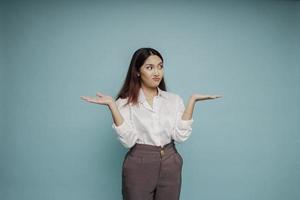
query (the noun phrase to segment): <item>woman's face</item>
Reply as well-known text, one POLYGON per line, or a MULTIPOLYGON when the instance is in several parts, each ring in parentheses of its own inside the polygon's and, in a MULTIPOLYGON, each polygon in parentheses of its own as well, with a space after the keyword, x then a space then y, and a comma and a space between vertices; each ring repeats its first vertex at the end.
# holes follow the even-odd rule
POLYGON ((159 56, 155 55, 152 55, 147 58, 142 66, 141 65, 140 72, 140 76, 142 84, 147 87, 156 88, 160 83, 162 79, 164 74, 163 65, 162 61, 159 56))

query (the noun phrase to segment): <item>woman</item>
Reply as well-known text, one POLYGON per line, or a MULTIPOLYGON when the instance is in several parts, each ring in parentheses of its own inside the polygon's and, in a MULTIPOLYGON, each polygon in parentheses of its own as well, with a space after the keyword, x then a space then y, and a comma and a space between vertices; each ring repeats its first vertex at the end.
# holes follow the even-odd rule
POLYGON ((195 103, 200 100, 214 99, 222 96, 216 96, 196 94, 191 95, 185 109, 185 107, 182 99, 179 95, 166 91, 166 86, 164 80, 164 65, 162 56, 158 51, 152 48, 140 48, 133 55, 124 84, 116 98, 116 101, 110 96, 97 92, 97 97, 92 97, 82 96, 81 98, 89 102, 108 106, 112 114, 113 122, 112 127, 117 134, 119 140, 123 146, 129 149, 124 159, 122 169, 122 191, 123 199, 130 200, 146 200, 150 199, 161 200, 178 200, 180 195, 181 185, 181 175, 183 163, 183 159, 176 149, 174 141, 181 143, 188 139, 192 130, 191 126, 193 122, 192 116, 195 103))

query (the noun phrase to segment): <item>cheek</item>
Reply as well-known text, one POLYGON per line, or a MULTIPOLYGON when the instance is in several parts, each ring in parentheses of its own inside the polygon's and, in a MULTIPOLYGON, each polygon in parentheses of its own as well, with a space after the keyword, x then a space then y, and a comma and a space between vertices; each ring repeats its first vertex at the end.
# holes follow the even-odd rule
POLYGON ((150 80, 152 76, 151 77, 151 73, 150 73, 145 72, 141 75, 143 80, 150 80))

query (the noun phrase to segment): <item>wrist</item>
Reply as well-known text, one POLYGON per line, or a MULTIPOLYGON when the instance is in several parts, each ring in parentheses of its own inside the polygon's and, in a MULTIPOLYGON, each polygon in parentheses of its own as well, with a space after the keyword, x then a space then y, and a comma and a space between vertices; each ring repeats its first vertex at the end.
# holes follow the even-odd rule
POLYGON ((192 115, 192 112, 190 112, 184 111, 184 114, 188 115, 192 115))
POLYGON ((113 101, 107 104, 107 105, 109 108, 111 110, 117 107, 115 102, 113 101))
POLYGON ((189 99, 190 101, 195 102, 196 101, 196 97, 193 95, 191 95, 189 99))

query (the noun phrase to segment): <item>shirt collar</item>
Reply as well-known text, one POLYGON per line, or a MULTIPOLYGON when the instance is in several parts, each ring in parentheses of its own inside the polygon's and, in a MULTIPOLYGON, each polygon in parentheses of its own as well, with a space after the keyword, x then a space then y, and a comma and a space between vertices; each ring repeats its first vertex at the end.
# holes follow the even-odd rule
MULTIPOLYGON (((141 103, 146 101, 146 98, 142 88, 142 86, 139 91, 138 101, 141 102, 141 103)), ((157 87, 158 91, 158 96, 160 97, 167 98, 166 91, 161 90, 159 87, 157 87)))

